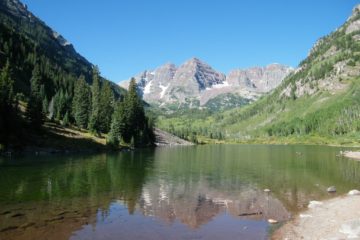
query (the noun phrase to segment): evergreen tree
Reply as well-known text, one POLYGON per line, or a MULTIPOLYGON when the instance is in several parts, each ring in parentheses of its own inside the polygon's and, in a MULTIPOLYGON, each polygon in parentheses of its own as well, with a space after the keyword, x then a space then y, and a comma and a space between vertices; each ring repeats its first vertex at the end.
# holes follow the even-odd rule
POLYGON ((115 105, 115 110, 112 116, 112 119, 111 126, 107 141, 108 145, 116 147, 118 147, 121 141, 126 130, 127 126, 124 113, 124 104, 119 102, 115 105))
POLYGON ((100 98, 100 87, 99 72, 98 67, 94 67, 93 70, 93 80, 91 88, 92 97, 91 112, 89 123, 89 130, 97 134, 100 132, 99 114, 100 108, 99 104, 100 98))
POLYGON ((73 115, 75 119, 76 125, 82 128, 87 128, 89 120, 89 117, 91 109, 91 93, 90 88, 86 82, 84 76, 81 76, 75 84, 73 101, 72 106, 73 115))
POLYGON ((129 89, 124 101, 124 115, 126 126, 123 134, 123 138, 126 143, 130 143, 132 141, 134 146, 152 145, 154 141, 154 135, 152 127, 153 126, 149 126, 148 118, 146 118, 142 99, 138 95, 137 91, 137 87, 134 77, 130 82, 129 89))
POLYGON ((114 96, 109 82, 105 81, 101 89, 99 106, 100 104, 99 114, 100 118, 99 119, 99 127, 100 131, 104 133, 108 133, 109 132, 112 119, 112 115, 114 111, 113 105, 114 103, 114 96))
POLYGON ((126 121, 128 125, 127 130, 124 134, 124 139, 126 142, 130 142, 131 138, 134 137, 137 141, 139 138, 139 134, 145 125, 145 115, 142 103, 142 101, 139 97, 137 91, 137 87, 136 82, 134 78, 132 78, 130 82, 128 92, 125 98, 124 103, 124 112, 126 119, 126 121))
POLYGON ((70 122, 69 118, 69 114, 70 113, 66 112, 62 121, 62 125, 64 126, 68 126, 69 124, 69 120, 70 122))
POLYGON ((121 140, 128 144, 132 147, 152 145, 154 142, 153 123, 152 119, 147 119, 141 98, 137 95, 137 88, 136 84, 135 79, 132 79, 130 83, 127 95, 125 97, 123 102, 117 104, 112 118, 111 127, 109 134, 108 140, 108 144, 118 146, 121 140))
POLYGON ((27 116, 30 122, 34 128, 40 128, 40 126, 44 123, 45 115, 44 117, 43 107, 43 103, 42 105, 43 100, 41 95, 42 83, 42 78, 39 65, 37 64, 34 68, 30 82, 31 82, 30 96, 27 109, 27 116))
POLYGON ((12 80, 10 66, 9 61, 7 61, 5 67, 1 70, 0 79, 0 137, 0 142, 6 149, 10 142, 10 138, 12 134, 16 134, 16 128, 17 116, 14 98, 14 94, 13 89, 14 81, 12 80))

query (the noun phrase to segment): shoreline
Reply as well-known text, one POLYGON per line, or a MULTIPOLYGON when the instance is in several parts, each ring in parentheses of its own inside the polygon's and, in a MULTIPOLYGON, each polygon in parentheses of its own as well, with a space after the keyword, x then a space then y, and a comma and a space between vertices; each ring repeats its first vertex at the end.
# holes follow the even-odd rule
POLYGON ((272 234, 271 239, 347 239, 351 238, 356 239, 360 238, 360 192, 353 190, 346 195, 340 196, 320 202, 316 201, 311 201, 307 209, 297 215, 291 220, 283 225, 272 234))
POLYGON ((348 158, 355 160, 360 161, 360 152, 358 151, 346 151, 342 153, 342 155, 348 158))

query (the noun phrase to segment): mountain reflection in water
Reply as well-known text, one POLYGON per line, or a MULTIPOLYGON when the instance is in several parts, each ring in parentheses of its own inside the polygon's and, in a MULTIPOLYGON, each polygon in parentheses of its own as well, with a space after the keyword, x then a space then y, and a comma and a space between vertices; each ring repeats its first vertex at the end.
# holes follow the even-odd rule
POLYGON ((208 145, 202 146, 151 149, 115 154, 102 154, 94 156, 52 156, 37 158, 3 159, 0 166, 0 239, 131 239, 135 238, 158 239, 186 239, 190 238, 223 239, 243 238, 250 239, 266 239, 272 227, 268 225, 267 219, 271 218, 284 221, 307 205, 310 200, 319 200, 330 197, 325 188, 335 184, 340 195, 357 186, 360 179, 360 164, 336 156, 341 149, 337 148, 313 146, 272 146, 250 145, 208 145), (265 188, 271 188, 271 193, 264 193, 265 188))

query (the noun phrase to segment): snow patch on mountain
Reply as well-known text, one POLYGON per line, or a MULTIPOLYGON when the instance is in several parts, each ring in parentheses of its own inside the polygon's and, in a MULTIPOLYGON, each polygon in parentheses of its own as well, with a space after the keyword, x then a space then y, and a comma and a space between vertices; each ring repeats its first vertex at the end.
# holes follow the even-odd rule
POLYGON ((153 81, 151 81, 147 83, 144 89, 143 93, 146 94, 150 94, 151 92, 151 88, 153 81))
POLYGON ((219 89, 231 86, 227 81, 224 81, 224 82, 213 85, 212 86, 205 89, 206 90, 219 89))
POLYGON ((163 86, 161 83, 160 88, 161 88, 160 99, 162 99, 163 98, 165 94, 167 89, 169 88, 170 84, 166 85, 168 86, 163 86))

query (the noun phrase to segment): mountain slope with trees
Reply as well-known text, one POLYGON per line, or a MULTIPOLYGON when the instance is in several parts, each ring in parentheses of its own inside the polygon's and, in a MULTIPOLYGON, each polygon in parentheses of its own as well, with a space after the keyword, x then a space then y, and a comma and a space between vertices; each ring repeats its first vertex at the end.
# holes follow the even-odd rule
POLYGON ((185 119, 181 117, 161 117, 158 122, 159 127, 176 133, 182 129, 186 129, 199 138, 209 138, 209 132, 219 130, 228 142, 270 142, 274 143, 287 142, 293 142, 331 144, 360 144, 360 23, 360 6, 357 6, 345 24, 329 35, 320 39, 315 45, 305 60, 301 62, 298 68, 284 80, 282 84, 272 92, 246 107, 230 110, 223 113, 212 114, 204 119, 185 119))
MULTIPOLYGON (((115 106, 129 98, 127 92, 115 84, 101 77, 99 69, 77 53, 70 43, 27 10, 27 7, 17 0, 5 0, 0 2, 0 67, 1 71, 0 86, 0 97, 1 101, 0 108, 1 117, 0 124, 0 149, 19 148, 29 145, 42 145, 43 141, 39 140, 40 144, 36 144, 34 138, 39 139, 48 133, 47 123, 60 124, 64 127, 72 126, 84 131, 88 130, 96 136, 104 138, 110 130, 115 106)), ((152 138, 142 141, 137 138, 133 145, 153 145, 152 138)), ((135 129, 142 133, 136 134, 136 138, 143 137, 145 122, 138 123, 142 126, 135 129)), ((121 136, 124 144, 130 144, 130 139, 121 136)), ((141 103, 138 108, 143 108, 141 103)), ((125 109, 131 111, 135 109, 125 109)), ((137 122, 133 123, 137 126, 137 122)))

